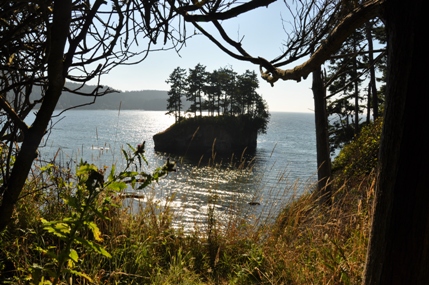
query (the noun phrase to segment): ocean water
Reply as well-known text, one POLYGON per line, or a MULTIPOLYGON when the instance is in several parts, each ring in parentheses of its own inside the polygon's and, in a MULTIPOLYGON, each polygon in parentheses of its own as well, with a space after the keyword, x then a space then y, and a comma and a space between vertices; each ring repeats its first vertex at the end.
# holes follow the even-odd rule
MULTIPOLYGON (((141 192, 144 198, 128 198, 127 205, 137 206, 150 197, 159 201, 160 205, 167 203, 175 212, 179 221, 189 227, 205 221, 210 206, 218 213, 238 214, 261 219, 269 218, 276 214, 287 201, 305 191, 311 190, 316 181, 317 174, 314 115, 310 113, 293 113, 273 112, 266 134, 259 135, 256 153, 251 156, 245 156, 241 161, 245 167, 238 167, 240 161, 225 160, 209 164, 178 157, 171 157, 177 164, 176 171, 161 179, 159 184, 155 184, 141 192), (249 205, 254 201, 258 205, 249 205)), ((61 163, 75 163, 82 159, 102 167, 116 164, 118 170, 123 162, 122 149, 128 149, 127 143, 134 146, 145 141, 146 150, 145 155, 148 161, 147 172, 163 164, 171 155, 154 151, 153 135, 164 130, 174 122, 174 118, 159 111, 111 110, 71 110, 55 117, 40 150, 40 159, 47 161, 54 160, 61 163)))

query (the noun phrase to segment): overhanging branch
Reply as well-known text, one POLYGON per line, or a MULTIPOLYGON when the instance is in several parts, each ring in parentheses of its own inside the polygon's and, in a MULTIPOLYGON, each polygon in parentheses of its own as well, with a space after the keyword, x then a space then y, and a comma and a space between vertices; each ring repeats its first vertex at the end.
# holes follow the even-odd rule
POLYGON ((378 16, 379 16, 381 8, 385 2, 385 0, 374 0, 368 2, 361 6, 355 9, 343 19, 320 46, 306 62, 291 69, 282 69, 274 67, 268 68, 264 65, 260 65, 260 70, 262 78, 268 82, 273 86, 276 81, 280 79, 285 80, 294 80, 298 82, 305 78, 313 71, 324 63, 333 54, 340 48, 342 44, 351 32, 369 20, 378 16), (268 69, 265 72, 262 68, 268 69))
POLYGON ((186 7, 182 7, 178 10, 180 11, 186 21, 191 22, 209 22, 215 20, 224 20, 232 18, 244 13, 263 6, 266 6, 278 0, 253 0, 246 3, 235 7, 228 10, 224 12, 214 13, 209 13, 205 15, 198 15, 188 14, 189 11, 193 10, 197 10, 196 5, 186 7))

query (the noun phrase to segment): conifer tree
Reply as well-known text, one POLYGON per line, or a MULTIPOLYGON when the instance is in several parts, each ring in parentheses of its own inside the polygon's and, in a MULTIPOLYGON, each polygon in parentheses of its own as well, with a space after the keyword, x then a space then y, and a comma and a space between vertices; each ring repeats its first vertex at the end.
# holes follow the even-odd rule
POLYGON ((327 87, 330 93, 329 97, 334 99, 327 103, 328 116, 333 116, 330 126, 331 137, 330 138, 332 150, 342 146, 353 138, 353 136, 359 133, 360 126, 359 122, 360 120, 359 115, 363 112, 360 103, 363 99, 360 88, 363 80, 362 74, 367 66, 365 60, 365 55, 360 53, 365 49, 365 38, 363 29, 359 29, 352 33, 344 43, 342 47, 331 60, 329 68, 330 69, 329 76, 332 83, 327 87))
POLYGON ((237 101, 239 108, 241 114, 246 114, 244 113, 253 114, 257 114, 258 112, 256 109, 259 94, 256 93, 256 89, 260 86, 257 78, 257 74, 253 71, 247 70, 242 74, 237 76, 237 94, 238 92, 237 101))
POLYGON ((230 113, 232 104, 234 104, 235 84, 236 72, 233 71, 231 67, 226 67, 218 69, 218 74, 217 79, 220 87, 222 99, 218 101, 222 110, 222 115, 226 115, 230 113))
POLYGON ((203 98, 205 86, 207 79, 208 74, 206 71, 206 66, 202 65, 203 64, 198 63, 194 69, 189 69, 189 74, 186 81, 187 87, 186 99, 192 103, 187 111, 193 113, 195 117, 199 111, 199 116, 202 116, 203 106, 203 98))
POLYGON ((218 116, 220 112, 220 103, 221 90, 218 78, 219 75, 217 70, 207 74, 207 84, 205 88, 205 92, 207 97, 207 99, 204 103, 204 109, 207 110, 209 115, 214 116, 215 112, 216 112, 218 116))
POLYGON ((182 96, 184 96, 186 89, 186 70, 179 67, 174 69, 174 70, 166 81, 166 83, 170 84, 170 90, 168 91, 167 108, 168 112, 165 114, 173 114, 175 118, 175 123, 180 122, 181 118, 181 113, 183 104, 182 103, 182 96))
POLYGON ((181 118, 180 116, 183 105, 181 99, 182 96, 186 96, 186 100, 191 102, 190 108, 186 111, 194 113, 194 117, 197 116, 197 111, 202 117, 202 111, 207 110, 209 116, 218 115, 240 117, 251 125, 260 132, 265 133, 268 125, 270 115, 268 111, 268 106, 265 100, 255 91, 259 86, 257 74, 253 71, 246 70, 243 74, 239 75, 230 67, 217 69, 212 72, 205 71, 205 66, 200 63, 193 69, 189 69, 189 75, 186 75, 186 71, 178 67, 174 70, 166 82, 171 84, 168 101, 167 114, 174 114, 177 123, 181 118))

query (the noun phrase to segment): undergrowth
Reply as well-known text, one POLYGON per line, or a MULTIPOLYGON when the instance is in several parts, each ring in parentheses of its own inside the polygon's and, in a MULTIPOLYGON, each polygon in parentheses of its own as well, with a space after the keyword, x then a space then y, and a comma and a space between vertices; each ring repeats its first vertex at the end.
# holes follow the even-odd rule
MULTIPOLYGON (((0 233, 0 282, 14 284, 360 284, 364 266, 369 232, 375 176, 374 166, 377 160, 373 153, 380 126, 376 124, 375 129, 362 132, 367 138, 357 139, 346 148, 335 163, 338 175, 333 182, 334 193, 331 206, 324 206, 318 200, 316 193, 309 191, 296 199, 290 200, 274 221, 257 226, 242 217, 227 220, 219 219, 215 207, 209 207, 206 225, 196 225, 192 231, 172 225, 175 217, 170 204, 172 196, 162 203, 151 196, 151 183, 146 183, 147 202, 138 209, 124 201, 124 197, 118 194, 123 188, 122 182, 138 187, 142 182, 159 177, 152 173, 145 177, 132 169, 116 174, 110 169, 99 169, 83 164, 79 165, 76 172, 52 163, 35 169, 29 178, 13 217, 13 222, 6 231, 0 233), (360 149, 360 153, 370 153, 366 156, 357 155, 353 149, 360 149), (349 161, 354 161, 352 170, 349 161), (356 179, 351 179, 351 172, 356 179)), ((126 157, 137 163, 133 155, 138 155, 138 149, 126 157)))

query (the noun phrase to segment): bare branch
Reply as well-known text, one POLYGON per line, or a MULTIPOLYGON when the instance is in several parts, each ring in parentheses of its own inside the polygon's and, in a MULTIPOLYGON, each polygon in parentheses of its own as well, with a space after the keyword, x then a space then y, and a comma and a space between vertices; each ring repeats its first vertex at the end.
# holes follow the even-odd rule
POLYGON ((272 85, 279 79, 286 80, 294 80, 298 82, 303 78, 305 79, 310 73, 321 65, 333 54, 340 48, 342 43, 348 37, 349 32, 359 27, 369 20, 378 16, 381 8, 384 4, 385 0, 375 0, 367 2, 361 6, 355 9, 350 13, 340 22, 307 61, 302 64, 297 66, 292 69, 287 69, 285 70, 278 68, 263 70, 262 64, 260 68, 262 78, 272 85))
POLYGON ((28 130, 28 126, 26 124, 18 115, 9 104, 2 95, 1 97, 0 95, 0 106, 8 115, 18 128, 24 132, 28 130))
MULTIPOLYGON (((252 1, 245 3, 230 9, 225 12, 213 12, 203 15, 198 14, 194 15, 188 14, 189 11, 195 11, 200 9, 202 5, 198 5, 186 6, 182 7, 178 10, 184 17, 185 21, 192 22, 209 22, 215 20, 224 20, 232 18, 244 13, 260 7, 266 6, 278 0, 252 0, 252 1)), ((217 3, 217 7, 219 7, 220 0, 217 3)))

